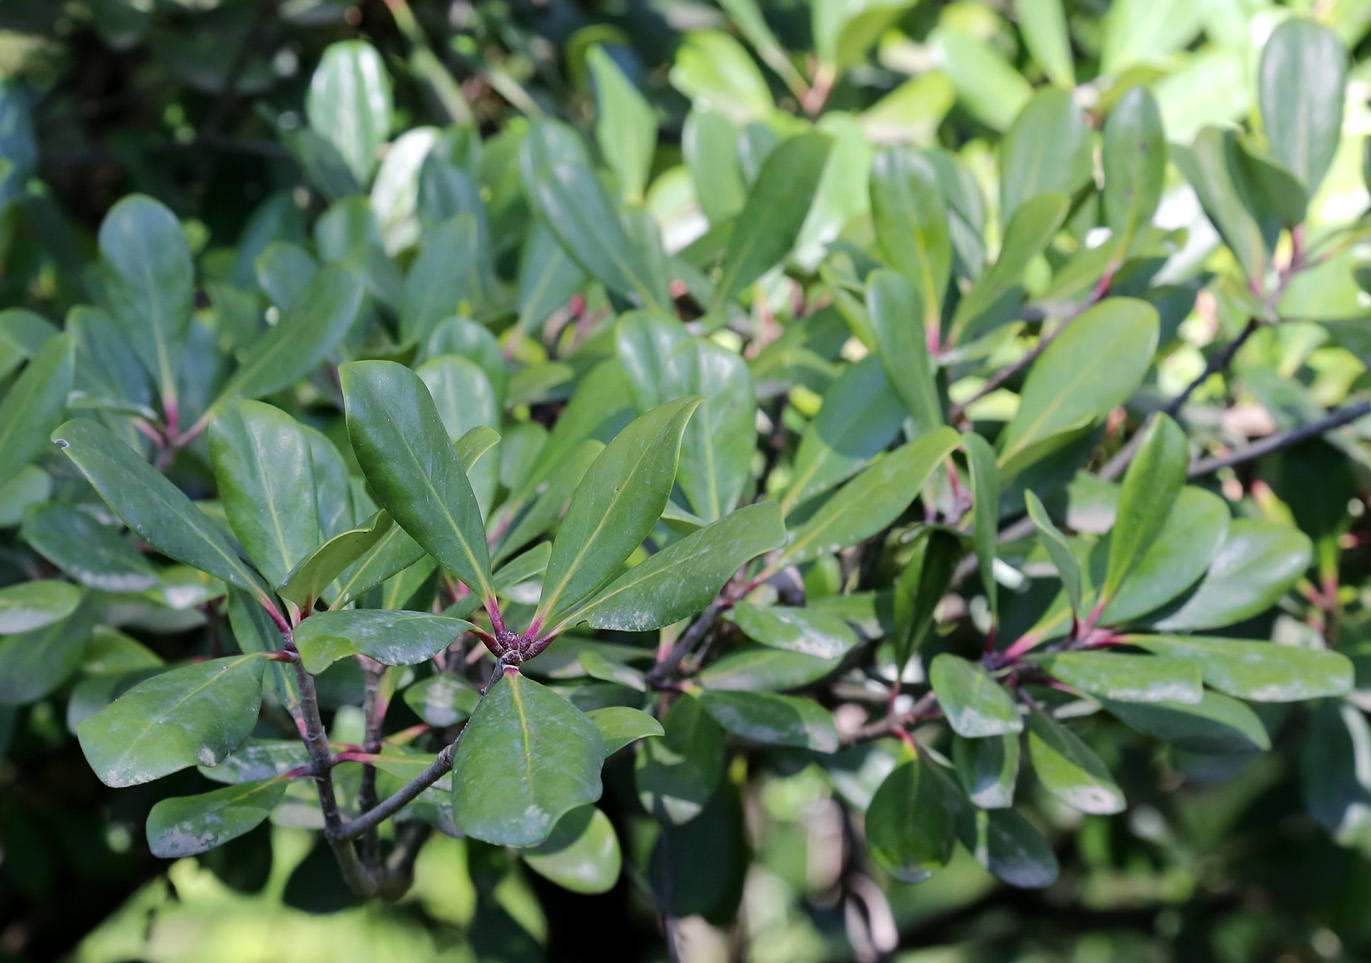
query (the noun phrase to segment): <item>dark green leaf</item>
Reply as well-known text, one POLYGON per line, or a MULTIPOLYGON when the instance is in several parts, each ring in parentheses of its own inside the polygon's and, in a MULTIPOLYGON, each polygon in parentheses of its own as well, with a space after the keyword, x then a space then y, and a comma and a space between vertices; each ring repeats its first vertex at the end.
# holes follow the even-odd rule
POLYGON ((962 447, 966 454, 970 470, 973 501, 973 542, 979 565, 981 578, 990 608, 992 619, 998 619, 998 592, 994 574, 998 536, 1000 488, 1000 473, 993 450, 988 442, 979 434, 969 433, 962 436, 962 447))
POLYGON ((959 736, 977 738, 1022 732, 1024 724, 1017 705, 1005 689, 978 664, 944 652, 933 659, 929 675, 930 682, 950 725, 959 736))
POLYGON ((837 659, 855 647, 859 641, 854 631, 839 617, 830 613, 800 607, 778 606, 757 606, 741 600, 733 608, 733 617, 738 626, 749 638, 769 646, 827 660, 837 659))
POLYGON ((663 738, 649 740, 641 746, 635 761, 635 778, 638 795, 643 806, 653 817, 667 825, 679 825, 689 822, 701 813, 719 783, 725 756, 725 743, 722 731, 696 698, 683 694, 674 701, 662 721, 665 734, 663 738))
POLYGON ((726 654, 706 667, 695 679, 702 687, 709 689, 746 690, 782 690, 802 687, 825 677, 837 669, 842 659, 823 659, 761 645, 744 645, 726 654))
POLYGON ((479 302, 479 284, 474 273, 479 250, 478 223, 471 213, 459 213, 427 233, 421 250, 406 278, 399 312, 401 341, 406 344, 426 343, 439 322, 458 313, 464 302, 479 302))
POLYGON ((748 366, 738 354, 709 341, 692 339, 672 350, 666 360, 661 385, 664 399, 701 395, 705 399, 687 425, 683 438, 676 482, 699 517, 708 523, 723 517, 735 508, 751 476, 751 461, 756 449, 756 398, 748 366))
POLYGON ((921 314, 915 301, 915 291, 905 279, 891 271, 877 270, 868 277, 866 304, 886 380, 911 417, 919 434, 927 433, 944 424, 943 413, 926 341, 925 328, 920 321, 921 314))
POLYGON ((652 108, 603 47, 595 46, 586 53, 586 61, 594 86, 597 113, 595 133, 603 155, 617 175, 625 198, 633 203, 642 201, 657 141, 657 122, 652 108))
POLYGON ((962 787, 974 804, 981 809, 1001 809, 1010 807, 1013 801, 1021 753, 1021 740, 1015 733, 996 737, 967 739, 959 738, 953 741, 953 753, 957 774, 962 787))
POLYGON ((333 43, 326 50, 312 77, 306 101, 306 112, 311 129, 329 141, 336 148, 359 183, 366 184, 377 160, 378 150, 388 137, 392 123, 392 106, 390 80, 379 53, 360 39, 333 43))
POLYGON ((1073 194, 1091 179, 1093 172, 1093 139, 1085 123, 1083 113, 1070 90, 1054 87, 1040 90, 1018 115, 1006 133, 1000 147, 1000 193, 1002 222, 1008 223, 1019 206, 1030 199, 1052 192, 1073 194))
POLYGON ((1119 701, 1150 703, 1163 702, 1194 705, 1200 703, 1202 696, 1201 674, 1197 666, 1185 662, 1146 656, 1112 653, 1104 651, 1065 651, 1036 657, 1036 661, 1049 675, 1081 691, 1119 701))
POLYGON ((618 840, 612 824, 602 811, 593 806, 583 806, 562 816, 547 839, 536 846, 519 851, 520 858, 534 871, 562 887, 576 893, 593 894, 608 892, 618 880, 622 859, 618 840))
POLYGON ((1163 413, 1156 416, 1144 434, 1141 445, 1129 465, 1123 481, 1114 528, 1111 532, 1107 574, 1101 592, 1101 599, 1108 602, 1137 563, 1144 557, 1160 534, 1184 483, 1190 459, 1188 443, 1185 434, 1170 417, 1163 413))
POLYGON ((1205 753, 1228 753, 1270 749, 1270 739, 1260 719, 1246 704, 1222 694, 1205 690, 1201 704, 1115 702, 1107 699, 1101 700, 1109 712, 1134 729, 1148 736, 1190 751, 1205 753))
POLYGON ((1274 213, 1266 214, 1258 204, 1243 165, 1242 148, 1234 131, 1206 128, 1197 135, 1190 148, 1178 147, 1173 154, 1174 163, 1195 190, 1207 215, 1232 252, 1247 280, 1260 284, 1280 225, 1274 213))
POLYGON ((29 631, 0 638, 0 706, 25 705, 46 696, 64 682, 80 665, 84 649, 97 613, 94 606, 88 604, 79 607, 66 618, 29 631))
POLYGON ((897 582, 893 603, 895 628, 892 637, 896 667, 902 674, 910 659, 920 648, 935 620, 937 606, 947 592, 963 554, 961 539, 944 529, 930 529, 920 542, 897 582))
MULTIPOLYGON (((891 299, 892 306, 909 304, 909 312, 898 310, 889 322, 911 327, 926 344, 925 331, 937 334, 943 298, 951 271, 952 249, 946 207, 935 169, 926 158, 900 147, 889 147, 877 152, 870 181, 870 204, 877 243, 886 260, 910 286, 891 299)), ((868 304, 876 285, 876 278, 868 278, 868 304)), ((900 380, 892 377, 892 385, 900 380)))
POLYGON ((440 729, 454 725, 468 717, 479 701, 480 693, 475 686, 456 676, 443 674, 434 676, 404 688, 403 697, 405 702, 427 725, 440 729))
POLYGON ((386 535, 394 530, 392 517, 380 511, 363 525, 336 535, 300 561, 281 583, 277 594, 305 609, 313 601, 322 597, 325 589, 349 567, 380 542, 386 535))
POLYGON ((1188 636, 1127 636, 1123 640, 1170 659, 1184 660, 1199 671, 1205 684, 1229 695, 1256 702, 1290 702, 1347 694, 1353 687, 1353 664, 1342 654, 1326 650, 1300 648, 1259 641, 1188 636))
POLYGON ((1010 809, 983 810, 963 807, 957 819, 957 834, 960 841, 993 876, 1012 886, 1025 889, 1040 889, 1048 886, 1058 877, 1059 865, 1052 847, 1039 831, 1018 812, 1010 809))
POLYGON ((469 622, 419 612, 355 609, 319 613, 302 620, 294 631, 294 639, 306 669, 313 674, 317 674, 339 659, 359 653, 386 665, 411 665, 426 661, 445 649, 472 626, 469 622))
POLYGON ((45 446, 47 439, 63 418, 72 384, 74 360, 74 339, 69 333, 48 338, 0 402, 0 485, 16 476, 45 446))
POLYGON ((826 753, 835 751, 838 747, 838 734, 831 715, 826 709, 809 699, 764 692, 739 692, 724 690, 707 690, 699 693, 698 698, 701 705, 725 730, 747 741, 763 744, 807 748, 826 753))
POLYGON ((1267 139, 1273 158, 1293 174, 1312 196, 1328 171, 1338 147, 1344 117, 1344 89, 1347 78, 1347 53, 1335 33, 1328 26, 1298 17, 1283 21, 1272 33, 1263 52, 1258 73, 1258 98, 1267 139))
POLYGON ((34 580, 0 588, 0 635, 27 632, 66 618, 75 610, 83 597, 80 589, 68 583, 54 580, 34 580))
POLYGON ((1145 87, 1138 85, 1129 89, 1111 109, 1103 128, 1102 161, 1104 176, 1103 202, 1105 221, 1117 241, 1120 257, 1134 238, 1149 226, 1161 199, 1167 165, 1167 148, 1161 112, 1156 100, 1145 87))
POLYGON ((625 706, 610 706, 589 711, 587 715, 599 730, 604 741, 606 757, 642 738, 663 736, 664 732, 662 724, 641 710, 625 706))
POLYGON ((922 882, 951 859, 955 844, 953 829, 953 810, 942 789, 942 781, 923 770, 935 764, 906 749, 902 753, 900 761, 875 792, 865 818, 867 842, 875 864, 901 882, 912 883, 922 882))
POLYGON ((1037 495, 1029 491, 1025 493, 1025 503, 1030 517, 1066 591, 1073 612, 1080 616, 1082 604, 1082 585, 1080 564, 1069 541, 1052 522, 1037 495))
POLYGON ((1033 711, 1028 718, 1028 748, 1035 772, 1044 788, 1073 808, 1086 813, 1105 815, 1122 811, 1126 805, 1124 796, 1105 765, 1083 741, 1063 725, 1041 711, 1033 711))
POLYGON ((150 851, 159 858, 173 859, 200 854, 245 834, 266 820, 283 797, 289 783, 285 779, 273 778, 262 781, 244 782, 191 797, 163 799, 154 805, 148 816, 146 830, 150 851))

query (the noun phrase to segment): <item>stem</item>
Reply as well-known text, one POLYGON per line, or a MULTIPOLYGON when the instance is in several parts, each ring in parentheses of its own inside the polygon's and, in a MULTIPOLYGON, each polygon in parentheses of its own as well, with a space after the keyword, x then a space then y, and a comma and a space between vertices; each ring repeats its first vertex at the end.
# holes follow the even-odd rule
MULTIPOLYGON (((365 678, 364 703, 365 731, 362 747, 364 753, 374 755, 380 753, 385 709, 381 691, 386 668, 371 660, 361 657, 365 678)), ((376 786, 377 770, 373 765, 367 765, 363 768, 358 798, 360 812, 366 812, 374 808, 378 802, 376 786)), ((369 871, 376 874, 380 869, 380 843, 376 834, 373 830, 364 836, 362 847, 362 858, 369 871)))
POLYGON ((841 743, 844 747, 894 734, 900 734, 909 726, 937 714, 940 710, 935 692, 930 691, 924 695, 907 711, 898 715, 889 715, 882 719, 865 726, 843 737, 841 743))
POLYGON ((649 685, 655 688, 661 686, 699 642, 710 628, 717 617, 731 602, 726 598, 725 591, 721 591, 672 648, 648 673, 646 679, 649 685))
POLYGON ((1371 413, 1371 401, 1363 401, 1331 412, 1321 419, 1285 432, 1273 435, 1247 446, 1235 450, 1225 455, 1198 460, 1192 463, 1186 475, 1190 479, 1202 477, 1223 468, 1243 463, 1320 435, 1327 431, 1349 423, 1371 413))

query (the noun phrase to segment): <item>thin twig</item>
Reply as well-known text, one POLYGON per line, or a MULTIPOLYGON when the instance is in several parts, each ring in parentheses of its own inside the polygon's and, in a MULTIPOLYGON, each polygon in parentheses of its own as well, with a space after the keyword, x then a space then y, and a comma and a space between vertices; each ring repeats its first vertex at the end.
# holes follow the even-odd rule
POLYGON ((911 708, 903 713, 887 716, 844 736, 841 740, 843 747, 887 736, 934 715, 939 711, 937 696, 934 692, 930 691, 918 699, 911 708))
POLYGON ((1371 401, 1364 401, 1331 412, 1325 417, 1282 433, 1272 435, 1254 443, 1222 455, 1198 460, 1192 463, 1186 475, 1190 480, 1210 474, 1222 468, 1232 466, 1256 459, 1273 452, 1299 443, 1356 420, 1371 412, 1371 401))
POLYGON ((654 687, 664 684, 670 676, 679 666, 681 662, 694 648, 710 628, 721 611, 730 603, 724 589, 711 602, 697 619, 686 631, 663 659, 658 662, 648 673, 646 679, 649 685, 654 687))
MULTIPOLYGON (((381 691, 385 668, 372 660, 360 657, 363 662, 364 680, 364 711, 365 727, 362 748, 365 753, 374 755, 380 752, 382 745, 382 728, 384 720, 384 709, 381 691)), ((367 765, 363 768, 358 798, 359 811, 366 812, 376 807, 378 800, 376 784, 377 771, 374 765, 367 765)), ((375 832, 368 832, 363 839, 362 852, 363 860, 369 871, 378 872, 380 868, 380 849, 379 840, 375 832)))

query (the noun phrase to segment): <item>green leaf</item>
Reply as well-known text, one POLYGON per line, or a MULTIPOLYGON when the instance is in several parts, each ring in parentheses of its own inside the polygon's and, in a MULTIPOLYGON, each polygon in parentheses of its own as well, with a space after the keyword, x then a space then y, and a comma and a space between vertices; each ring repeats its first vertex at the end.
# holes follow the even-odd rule
POLYGON ((1070 39, 1062 0, 1015 0, 1019 26, 1030 54, 1052 83, 1067 89, 1074 88, 1076 83, 1070 39))
POLYGON ((194 796, 164 799, 153 805, 147 820, 146 834, 152 855, 165 859, 173 859, 200 854, 246 834, 267 819, 281 800, 289 784, 286 779, 272 778, 267 780, 239 783, 194 796))
POLYGON ((16 476, 45 446, 47 439, 63 418, 72 384, 74 361, 74 340, 71 334, 59 334, 47 340, 15 381, 0 403, 0 485, 16 476))
POLYGON ((472 684, 456 676, 441 673, 404 688, 403 701, 428 725, 441 730, 467 719, 480 700, 480 691, 472 684))
POLYGON ((786 534, 776 504, 764 501, 741 509, 682 538, 633 567, 559 623, 568 627, 584 620, 594 628, 624 631, 645 631, 669 625, 704 609, 726 582, 739 568, 760 554, 783 546, 786 534))
POLYGON ((698 698, 702 707, 728 732, 750 742, 812 749, 819 752, 830 753, 838 749, 838 734, 831 715, 826 709, 809 699, 764 692, 743 692, 724 690, 707 690, 699 693, 698 698))
POLYGON ((114 702, 77 725, 77 736, 88 763, 103 783, 114 788, 141 784, 194 765, 216 766, 248 737, 257 721, 266 659, 261 653, 202 662, 167 671, 137 685, 114 702))
POLYGON ((1138 562, 1144 557, 1159 536, 1185 482, 1190 456, 1186 435, 1170 417, 1161 412, 1144 432, 1142 442, 1124 476, 1115 524, 1111 532, 1107 573, 1100 596, 1104 603, 1111 599, 1138 562))
POLYGON ((1263 612, 1275 604, 1311 564, 1312 549, 1309 539, 1299 530, 1275 523, 1249 519, 1232 521, 1223 545, 1213 559, 1205 576, 1191 593, 1156 616, 1144 620, 1151 628, 1165 632, 1200 630, 1233 624, 1263 612))
POLYGON ((897 581, 893 603, 894 629, 892 636, 895 664, 901 676, 914 653, 918 651, 935 621, 937 606, 947 593, 963 555, 961 539, 944 529, 928 529, 897 581))
POLYGON ((393 519, 384 512, 379 512, 363 525, 336 535, 302 559, 298 563, 281 582, 277 593, 283 598, 294 602, 302 608, 308 608, 311 602, 321 598, 326 588, 394 529, 393 519))
POLYGON ((310 447, 297 422, 279 409, 257 402, 237 401, 227 404, 209 426, 209 443, 211 459, 228 521, 259 571, 274 585, 280 583, 321 541, 318 513, 315 508, 315 484, 310 447))
POLYGON ((665 731, 663 738, 649 740, 642 745, 635 760, 635 779, 638 796, 645 810, 665 825, 679 825, 689 822, 701 813, 720 781, 725 757, 725 740, 721 729, 693 696, 683 694, 674 701, 661 723, 665 731))
POLYGON ((1128 298, 1112 298, 1087 310, 1056 338, 1031 369, 1016 413, 1000 438, 1000 465, 1011 476, 1033 455, 1042 453, 1040 442, 1102 419, 1112 408, 1124 402, 1140 384, 1150 364, 1159 337, 1159 317, 1155 308, 1145 302, 1128 298))
MULTIPOLYGON (((562 516, 569 501, 588 470, 602 452, 605 446, 593 439, 584 439, 558 462, 550 478, 540 480, 537 488, 518 491, 503 503, 500 510, 507 518, 518 519, 507 530, 494 557, 497 564, 543 533, 562 516), (525 505, 525 496, 537 496, 531 505, 525 505)), ((496 515, 493 527, 497 532, 501 524, 501 515, 496 515)), ((538 460, 550 459, 546 447, 538 460)))
POLYGON ((686 115, 682 135, 682 148, 685 164, 692 178, 701 207, 711 225, 719 226, 734 218, 743 208, 746 201, 746 189, 738 149, 738 130, 721 112, 696 106, 686 115))
POLYGON ((787 564, 796 564, 835 552, 872 536, 893 522, 919 494, 935 469, 960 442, 962 438, 952 429, 944 426, 877 459, 822 505, 792 537, 791 541, 769 568, 776 571, 787 564))
POLYGON ((857 635, 842 619, 833 614, 800 607, 778 606, 757 606, 741 600, 733 608, 733 619, 746 636, 765 645, 826 660, 837 659, 859 644, 857 635))
POLYGON ((87 587, 113 593, 144 592, 157 583, 157 572, 131 542, 117 534, 113 528, 101 524, 86 512, 51 502, 33 507, 25 513, 20 535, 27 544, 69 576, 87 587))
POLYGON ((1326 650, 1302 648, 1259 641, 1191 636, 1138 636, 1124 636, 1123 641, 1170 659, 1185 660, 1199 671, 1206 685, 1232 696, 1256 702, 1292 702, 1348 694, 1353 686, 1353 665, 1343 654, 1326 650))
POLYGON ((823 659, 761 645, 748 644, 739 647, 710 663, 694 680, 704 688, 723 690, 762 690, 767 691, 800 688, 828 676, 840 666, 841 659, 823 659))
POLYGON ((66 618, 76 609, 83 597, 80 589, 68 583, 54 580, 35 580, 0 588, 0 635, 27 632, 66 618))
POLYGON ((930 682, 951 727, 959 736, 977 738, 1022 732, 1024 724, 1017 705, 1005 689, 979 664, 944 652, 933 659, 929 673, 930 682))
POLYGON ((582 806, 563 815, 547 839, 536 846, 519 851, 519 856, 531 869, 565 889, 578 893, 593 894, 608 892, 618 880, 622 860, 620 848, 612 823, 602 811, 593 806, 582 806))
POLYGON ((257 398, 288 388, 319 366, 349 331, 360 309, 362 294, 361 282, 343 265, 330 265, 321 270, 283 312, 277 324, 251 346, 205 416, 209 417, 223 401, 232 397, 257 398))
POLYGON ((805 83, 803 77, 791 62, 787 53, 779 40, 769 27, 756 0, 720 0, 720 4, 743 35, 766 64, 780 76, 792 90, 803 89, 805 83))
POLYGON ((745 49, 727 32, 710 30, 690 32, 675 53, 675 61, 670 71, 670 82, 687 97, 697 109, 705 108, 717 110, 739 124, 769 116, 775 111, 775 104, 765 78, 745 49))
POLYGON ((121 519, 146 542, 164 555, 205 571, 266 601, 270 593, 260 576, 245 563, 227 536, 190 499, 109 431, 91 421, 73 419, 53 432, 53 439, 121 519))
POLYGON ((1201 675, 1198 668, 1184 662, 1147 656, 1122 654, 1103 651, 1063 651, 1035 657, 1035 661, 1051 676, 1083 692, 1123 702, 1199 704, 1202 697, 1201 675))
POLYGON ((718 306, 737 296, 790 252, 808 215, 827 161, 832 139, 819 131, 809 131, 783 141, 766 158, 730 235, 713 303, 718 306))
POLYGON ((464 303, 479 302, 481 293, 475 273, 479 245, 477 220, 471 213, 458 213, 426 233, 421 250, 406 277, 399 312, 401 342, 407 345, 427 343, 438 323, 460 312, 464 303))
POLYGON ((991 45, 967 31, 940 25, 930 36, 931 47, 939 54, 942 67, 956 88, 960 104, 978 120, 996 130, 1003 130, 1009 126, 1021 109, 1032 97, 1032 87, 991 45))
POLYGON ((1000 194, 1002 223, 1009 223, 1014 212, 1026 201, 1050 192, 1060 192, 1070 195, 1090 181, 1093 173, 1093 139, 1071 91, 1055 87, 1041 90, 1025 106, 1006 133, 1000 145, 1000 194))
POLYGON ((1258 72, 1258 98, 1268 144, 1273 158, 1292 173, 1312 197, 1331 165, 1339 144, 1344 114, 1344 93, 1348 69, 1348 55, 1335 33, 1325 25, 1294 16, 1275 27, 1263 52, 1258 72))
POLYGON ((1273 212, 1265 212, 1258 203, 1243 164, 1244 152, 1235 132, 1207 127, 1196 136, 1191 147, 1176 147, 1172 156, 1176 166, 1193 187, 1209 219, 1222 237, 1249 282, 1261 282, 1281 224, 1273 212))
MULTIPOLYGON (((1188 487, 1182 489, 1160 533, 1100 616, 1102 624, 1111 625, 1123 623, 1155 610, 1179 595, 1196 582, 1207 570, 1226 539, 1231 518, 1227 503, 1219 496, 1200 488, 1188 487)), ((1095 552, 1101 554, 1109 548, 1110 538, 1106 537, 1097 546, 1095 552)))
POLYGON ((1073 613, 1080 615, 1082 608, 1082 585, 1080 565, 1069 541, 1052 522, 1037 495, 1028 490, 1025 494, 1025 503, 1030 517, 1067 593, 1073 613))
POLYGON ((365 655, 385 665, 412 665, 426 661, 444 650, 472 626, 469 622, 419 612, 353 609, 318 613, 302 620, 294 631, 294 639, 306 669, 312 674, 317 674, 339 659, 353 655, 365 655))
POLYGON ((642 738, 664 736, 663 726, 654 718, 641 710, 625 706, 610 706, 589 711, 587 715, 599 730, 604 741, 606 757, 642 738))
POLYGON ((1039 831, 1018 812, 1010 809, 984 810, 964 806, 958 816, 956 830, 959 840, 992 875, 1011 886, 1024 889, 1039 889, 1049 886, 1058 877, 1059 865, 1052 847, 1039 831))
POLYGON ((340 370, 349 434, 357 460, 382 506, 412 538, 489 605, 493 604, 489 554, 479 506, 426 386, 417 374, 394 362, 365 361, 346 364, 340 370))
POLYGON ((366 184, 376 163, 379 149, 386 141, 392 125, 392 102, 390 81, 380 54, 368 44, 359 40, 336 42, 327 47, 312 77, 306 100, 306 113, 310 128, 329 142, 336 148, 359 183, 366 184))
POLYGON ((1015 734, 1010 733, 997 737, 967 739, 959 738, 953 740, 953 756, 959 781, 972 802, 981 809, 1003 809, 1012 806, 1021 753, 1021 739, 1015 734))
POLYGON ((586 281, 586 276, 578 262, 569 256, 550 229, 541 222, 536 222, 532 227, 522 248, 517 279, 518 297, 518 326, 521 331, 536 332, 556 310, 564 306, 586 281))
POLYGON ((104 268, 103 289, 125 339, 156 381, 165 404, 175 405, 177 378, 189 333, 193 305, 194 273, 189 245, 180 223, 172 212, 152 198, 136 194, 127 196, 113 206, 100 225, 98 241, 104 268))
POLYGON ((1103 762, 1070 730, 1043 712, 1034 710, 1028 717, 1028 748, 1035 772, 1044 788, 1071 807, 1085 813, 1106 815, 1122 811, 1126 805, 1124 796, 1103 762))
POLYGON ((681 324, 673 318, 646 311, 637 310, 624 313, 615 325, 615 343, 617 355, 626 373, 635 404, 640 412, 645 412, 671 399, 665 392, 664 379, 667 360, 673 350, 692 339, 681 324))
POLYGON ((293 302, 317 272, 318 266, 312 256, 300 245, 282 241, 274 241, 264 249, 255 262, 255 272, 259 287, 277 307, 284 308, 293 302))
POLYGON ((972 527, 974 548, 979 564, 980 574, 993 620, 998 620, 998 590, 994 575, 998 536, 1000 488, 1000 474, 993 450, 988 442, 979 434, 969 433, 962 436, 962 448, 966 452, 970 470, 973 501, 973 514, 972 527))
POLYGON ((547 839, 561 817, 573 809, 596 801, 601 795, 600 771, 605 746, 597 728, 583 713, 555 692, 508 669, 479 703, 464 731, 455 756, 453 771, 453 814, 458 827, 469 836, 498 845, 528 846, 547 839))
POLYGON ((592 464, 573 495, 552 550, 534 623, 538 624, 579 601, 601 586, 641 543, 661 516, 674 482, 681 443, 686 424, 702 399, 694 397, 667 403, 639 417, 616 436, 592 464))
POLYGON ((1112 108, 1103 126, 1102 148, 1104 221, 1119 244, 1119 258, 1135 237, 1149 226, 1160 202, 1165 180, 1168 153, 1161 112, 1156 100, 1145 87, 1138 85, 1129 89, 1112 108))
POLYGON ((952 857, 955 845, 953 829, 953 811, 939 778, 924 771, 935 764, 920 757, 906 747, 898 763, 877 789, 866 812, 865 824, 868 847, 877 866, 901 882, 916 883, 928 878, 934 870, 945 866, 952 857))
POLYGON ((823 404, 802 435, 793 465, 791 484, 780 504, 787 515, 805 500, 830 489, 863 468, 895 439, 906 413, 885 379, 880 358, 868 356, 846 368, 824 395, 823 404))
MULTIPOLYGON (((881 363, 890 387, 912 419, 919 434, 925 434, 944 424, 942 405, 935 380, 921 316, 925 316, 916 303, 914 288, 900 275, 887 270, 878 270, 869 275, 866 292, 866 304, 881 363)), ((935 315, 931 320, 932 330, 937 333, 937 319, 935 315)))
POLYGON ((79 607, 66 618, 29 631, 0 638, 0 706, 25 705, 46 696, 64 682, 79 666, 97 611, 93 604, 79 607))
POLYGON ((1350 702, 1330 699, 1315 703, 1300 757, 1305 802, 1311 816, 1342 845, 1365 849, 1368 829, 1368 811, 1371 807, 1371 729, 1363 712, 1350 702))
POLYGON ((1199 705, 1172 703, 1136 703, 1102 700, 1106 709, 1127 725, 1143 734, 1186 750, 1203 753, 1228 753, 1270 749, 1270 739, 1260 719, 1246 704, 1219 693, 1206 690, 1199 705))
POLYGON ((672 350, 666 360, 661 384, 664 399, 701 395, 704 400, 688 424, 683 438, 676 482, 699 517, 708 523, 723 517, 735 508, 751 476, 751 462, 756 449, 756 397, 748 365, 738 354, 707 340, 691 339, 672 350))
MULTIPOLYGON (((331 590, 333 608, 340 608, 353 602, 386 580, 418 564, 423 564, 426 554, 424 549, 400 527, 392 524, 383 534, 337 577, 336 587, 331 590)), ((429 567, 436 569, 436 563, 429 567)))
POLYGON ((603 47, 595 46, 586 53, 586 61, 594 86, 597 116, 595 134, 603 155, 617 175, 626 199, 634 203, 642 200, 657 141, 657 125, 655 113, 639 91, 623 73, 603 47))
MULTIPOLYGON (((894 146, 882 149, 876 155, 869 185, 872 224, 879 249, 885 259, 909 284, 909 291, 888 289, 890 306, 898 314, 890 317, 887 325, 892 328, 896 323, 912 327, 925 344, 924 331, 937 335, 944 295, 951 272, 952 247, 946 206, 935 168, 925 156, 894 146), (899 312, 907 303, 913 312, 899 312)), ((877 279, 868 277, 868 305, 877 289, 877 279)), ((898 387, 899 379, 890 379, 898 387)))
POLYGON ((815 0, 811 9, 812 28, 817 53, 827 69, 840 73, 860 63, 881 34, 907 10, 915 4, 916 0, 815 0))
POLYGON ((1109 6, 1103 19, 1103 40, 1101 73, 1117 77, 1134 64, 1157 62, 1169 55, 1186 47, 1199 32, 1203 24, 1203 10, 1187 0, 1114 0, 1109 6))

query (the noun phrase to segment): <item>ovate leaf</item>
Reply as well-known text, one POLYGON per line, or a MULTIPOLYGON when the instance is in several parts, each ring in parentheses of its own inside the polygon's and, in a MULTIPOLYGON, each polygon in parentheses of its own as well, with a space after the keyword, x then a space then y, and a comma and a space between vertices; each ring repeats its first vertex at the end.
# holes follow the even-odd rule
POLYGON ((1106 601, 1112 598, 1131 570, 1146 554, 1159 536, 1184 484, 1190 456, 1186 435, 1169 416, 1159 413, 1145 432, 1142 442, 1124 477, 1114 528, 1111 532, 1108 568, 1101 596, 1106 601))
POLYGON ((1326 650, 1301 648, 1259 641, 1191 636, 1127 636, 1123 640, 1169 659, 1182 660, 1198 669, 1206 685, 1232 696, 1256 702, 1292 702, 1347 694, 1353 686, 1353 665, 1344 655, 1326 650))
POLYGON ((426 661, 445 649, 472 626, 466 621, 417 612, 385 610, 352 609, 319 613, 302 620, 294 632, 294 639, 306 669, 316 675, 337 660, 352 655, 365 655, 385 665, 412 665, 426 661))
POLYGON ((1043 712, 1035 711, 1030 714, 1028 722, 1028 748, 1035 772, 1044 788, 1073 808, 1086 813, 1105 815, 1122 811, 1126 803, 1122 792, 1102 761, 1077 735, 1043 712))
POLYGON ((1275 28, 1263 52, 1258 73, 1258 99, 1271 156, 1298 179, 1312 197, 1332 163, 1339 143, 1344 113, 1344 92, 1347 76, 1347 53, 1335 33, 1325 25, 1294 16, 1275 28))
POLYGON ((520 851, 520 858, 534 871, 562 887, 576 893, 593 894, 608 892, 618 880, 622 858, 614 826, 601 810, 593 806, 583 806, 567 813, 559 819, 550 836, 540 844, 520 851))
POLYGON ((680 825, 690 821, 700 814, 717 787, 723 768, 725 747, 723 732, 694 696, 684 695, 675 700, 662 720, 665 737, 647 740, 640 748, 635 763, 635 779, 638 796, 644 808, 656 819, 668 825, 680 825))
POLYGON ((1021 732, 1024 724, 1017 705, 1003 687, 978 664, 944 652, 934 658, 930 668, 930 682, 950 725, 959 736, 978 738, 1021 732))
POLYGON ((69 583, 53 580, 34 580, 0 588, 0 635, 20 633, 40 628, 67 617, 75 610, 82 597, 81 589, 69 583))
POLYGON ((955 845, 953 826, 954 811, 945 795, 941 781, 935 775, 922 771, 934 765, 905 748, 900 760, 873 795, 865 820, 867 843, 876 865, 902 882, 915 883, 925 879, 951 859, 955 845))
POLYGON ((1103 651, 1065 651, 1036 657, 1036 661, 1048 674, 1072 687, 1091 694, 1125 702, 1199 704, 1202 697, 1202 686, 1199 668, 1186 662, 1145 656, 1120 654, 1103 651))
POLYGON ((379 149, 388 137, 392 123, 391 85, 380 54, 368 44, 359 40, 336 42, 327 48, 313 75, 306 100, 306 111, 310 127, 335 147, 359 183, 365 184, 376 163, 379 149))
POLYGON ((45 446, 47 439, 63 418, 72 384, 74 361, 74 340, 71 334, 60 334, 46 340, 0 402, 0 485, 16 476, 45 446))
POLYGON ((839 658, 857 645, 858 639, 854 631, 837 615, 807 608, 784 606, 757 606, 742 600, 733 608, 733 616, 739 628, 750 638, 769 646, 828 660, 839 658))
POLYGON ((834 752, 838 747, 838 734, 831 715, 826 709, 809 699, 772 693, 708 690, 699 693, 698 698, 702 706, 725 730, 747 741, 763 744, 807 748, 826 753, 834 752))
MULTIPOLYGON (((868 277, 866 304, 881 363, 891 389, 902 403, 920 433, 926 433, 944 424, 942 405, 934 377, 921 310, 915 295, 915 289, 901 275, 885 270, 877 270, 868 277)), ((935 316, 932 320, 935 333, 937 320, 935 316)))
POLYGON ((282 798, 289 784, 286 779, 273 778, 265 780, 239 783, 195 796, 164 799, 155 804, 149 814, 146 829, 149 848, 159 858, 174 859, 203 853, 249 832, 268 818, 282 798))
POLYGON ((1037 495, 1028 490, 1025 494, 1025 503, 1030 517, 1066 591, 1073 612, 1080 616, 1082 603, 1082 581, 1080 564, 1069 541, 1052 522, 1037 495))

